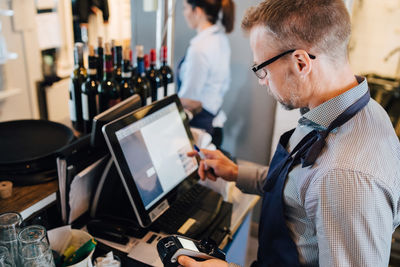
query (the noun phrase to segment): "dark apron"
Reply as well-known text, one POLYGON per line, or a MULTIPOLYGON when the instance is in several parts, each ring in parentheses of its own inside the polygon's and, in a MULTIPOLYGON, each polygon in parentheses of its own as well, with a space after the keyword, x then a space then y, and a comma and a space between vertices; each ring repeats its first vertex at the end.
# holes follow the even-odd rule
POLYGON ((283 191, 288 174, 294 166, 301 163, 303 168, 305 167, 312 166, 325 145, 325 139, 332 130, 342 125, 352 118, 359 111, 366 106, 370 98, 369 91, 349 107, 332 122, 326 130, 318 132, 314 130, 307 134, 290 153, 286 150, 289 140, 295 129, 293 129, 283 134, 280 139, 275 153, 271 162, 266 181, 263 188, 264 192, 259 230, 259 245, 257 259, 252 266, 300 266, 299 257, 296 245, 290 236, 290 232, 287 226, 285 216, 283 191))

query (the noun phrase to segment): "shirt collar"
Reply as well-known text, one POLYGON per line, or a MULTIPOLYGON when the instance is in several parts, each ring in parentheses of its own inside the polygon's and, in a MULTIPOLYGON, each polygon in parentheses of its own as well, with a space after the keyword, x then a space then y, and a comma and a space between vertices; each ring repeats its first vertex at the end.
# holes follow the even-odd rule
POLYGON ((215 24, 211 26, 198 33, 196 36, 191 39, 190 44, 193 44, 200 41, 205 38, 206 38, 211 35, 221 30, 221 28, 216 24, 215 24))
POLYGON ((307 112, 299 119, 298 123, 301 125, 306 125, 318 130, 322 130, 327 129, 330 124, 342 113, 351 105, 363 96, 368 90, 368 86, 366 78, 358 76, 355 76, 359 84, 347 91, 327 101, 312 109, 307 112))

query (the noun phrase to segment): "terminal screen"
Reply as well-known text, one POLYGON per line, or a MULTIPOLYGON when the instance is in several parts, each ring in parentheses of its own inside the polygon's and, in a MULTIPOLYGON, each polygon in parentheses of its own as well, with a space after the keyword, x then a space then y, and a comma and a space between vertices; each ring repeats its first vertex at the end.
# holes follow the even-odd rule
POLYGON ((146 210, 150 208, 159 200, 192 173, 196 170, 198 166, 196 160, 187 156, 187 152, 191 151, 192 147, 176 103, 171 104, 117 131, 116 135, 143 203, 146 210))
POLYGON ((198 252, 199 252, 199 251, 193 241, 183 238, 177 237, 181 244, 183 248, 198 252))

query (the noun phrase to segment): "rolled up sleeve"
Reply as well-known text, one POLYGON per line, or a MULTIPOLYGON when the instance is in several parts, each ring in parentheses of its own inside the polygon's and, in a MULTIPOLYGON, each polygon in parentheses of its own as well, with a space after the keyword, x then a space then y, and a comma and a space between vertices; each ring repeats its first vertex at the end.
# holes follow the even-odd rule
POLYGON ((249 165, 239 164, 238 173, 238 177, 236 182, 236 186, 244 193, 263 195, 263 189, 262 189, 264 181, 267 175, 269 167, 267 166, 249 165))

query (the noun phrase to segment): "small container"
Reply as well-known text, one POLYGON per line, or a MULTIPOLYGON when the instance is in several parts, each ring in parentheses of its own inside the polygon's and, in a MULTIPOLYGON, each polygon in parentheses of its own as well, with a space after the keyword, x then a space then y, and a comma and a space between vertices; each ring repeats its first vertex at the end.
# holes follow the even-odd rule
POLYGON ((13 261, 16 266, 19 266, 19 255, 18 251, 19 251, 18 241, 17 237, 20 226, 22 222, 22 218, 20 214, 15 212, 0 213, 0 246, 3 246, 7 248, 13 261))
POLYGON ((43 267, 41 266, 55 267, 52 253, 48 242, 46 229, 42 226, 38 225, 32 225, 24 228, 19 232, 18 236, 18 240, 20 248, 20 257, 22 266, 27 267, 43 267))
MULTIPOLYGON (((90 234, 85 231, 76 229, 71 229, 69 225, 53 229, 48 232, 50 243, 51 248, 61 255, 64 253, 67 248, 71 246, 75 248, 75 250, 79 248, 89 240, 93 238, 90 234)), ((77 263, 73 265, 67 267, 91 267, 92 265, 91 261, 94 250, 92 250, 90 254, 84 259, 77 263)))

